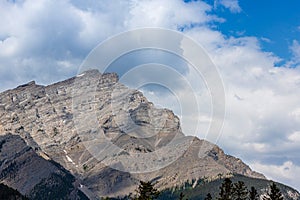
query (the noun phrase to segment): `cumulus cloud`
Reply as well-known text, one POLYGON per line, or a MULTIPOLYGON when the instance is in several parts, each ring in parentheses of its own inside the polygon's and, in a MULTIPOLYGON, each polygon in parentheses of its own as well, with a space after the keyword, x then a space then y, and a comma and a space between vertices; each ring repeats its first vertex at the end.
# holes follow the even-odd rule
POLYGON ((269 165, 258 163, 253 163, 252 167, 264 173, 268 178, 273 180, 275 181, 279 181, 288 185, 298 188, 300 188, 300 184, 296 181, 300 179, 300 167, 299 165, 295 165, 294 163, 290 161, 286 161, 280 165, 269 165))
MULTIPOLYGON (((213 6, 201 1, 193 1, 186 3, 180 0, 151 1, 139 0, 94 1, 90 0, 51 0, 29 1, 0 1, 0 91, 4 90, 34 79, 39 83, 46 84, 64 79, 75 75, 81 62, 96 45, 111 36, 120 32, 140 27, 162 27, 182 31, 202 45, 218 68, 222 76, 225 87, 227 111, 222 137, 219 143, 227 152, 240 157, 250 163, 253 168, 264 173, 269 177, 289 184, 299 188, 299 179, 291 174, 299 174, 299 148, 300 129, 299 125, 300 119, 300 71, 296 67, 300 62, 300 47, 299 42, 295 40, 290 47, 293 57, 288 65, 293 67, 275 67, 281 59, 272 53, 263 51, 259 39, 255 37, 226 37, 219 31, 212 28, 210 24, 221 23, 225 20, 209 13, 213 6), (279 170, 280 174, 270 174, 272 170, 279 170)), ((199 99, 199 106, 201 110, 201 116, 189 109, 184 127, 188 127, 199 119, 201 132, 197 133, 202 137, 210 122, 211 110, 208 90, 201 86, 200 91, 195 93, 199 99)), ((181 116, 180 110, 173 105, 178 101, 169 95, 162 95, 153 91, 145 90, 145 94, 164 107, 172 108, 181 116)), ((234 13, 242 12, 237 0, 216 0, 215 6, 222 6, 234 13)), ((190 95, 183 89, 178 87, 180 95, 185 96, 190 95)), ((185 73, 186 77, 192 77, 193 74, 185 73)))
POLYGON ((297 66, 298 65, 300 64, 300 45, 298 41, 297 40, 293 40, 293 42, 291 46, 290 45, 290 49, 293 55, 293 60, 297 66))
POLYGON ((239 154, 239 149, 245 149, 244 156, 246 153, 249 159, 254 154, 253 160, 259 158, 264 159, 266 155, 272 154, 277 155, 277 160, 284 161, 290 155, 295 162, 300 159, 293 153, 300 150, 299 146, 294 146, 287 155, 286 151, 288 148, 288 135, 298 130, 299 119, 297 110, 299 107, 297 100, 300 94, 299 85, 300 72, 298 68, 276 68, 274 67, 280 59, 272 54, 261 50, 259 43, 256 38, 245 38, 232 38, 226 41, 222 40, 215 44, 224 44, 221 46, 210 47, 209 53, 216 64, 218 66, 223 77, 227 96, 227 115, 225 122, 222 140, 220 141, 229 151, 233 151, 235 155, 239 154), (240 148, 234 148, 237 144, 240 148))
POLYGON ((294 143, 300 142, 300 131, 295 131, 297 132, 294 132, 288 136, 288 139, 292 142, 296 142, 294 143))
POLYGON ((242 11, 241 6, 240 8, 238 0, 215 0, 214 4, 216 8, 219 5, 221 5, 228 9, 233 13, 238 13, 242 11))
POLYGON ((172 29, 176 29, 180 27, 183 27, 197 24, 198 25, 202 25, 213 20, 219 19, 214 16, 207 15, 206 12, 211 10, 211 6, 201 1, 194 1, 187 3, 180 1, 174 1, 170 0, 162 1, 153 1, 141 0, 139 1, 133 1, 132 6, 130 11, 131 19, 127 21, 129 27, 150 26, 171 28, 172 29))
POLYGON ((80 22, 80 18, 72 7, 68 6, 66 2, 60 1, 56 3, 51 1, 39 1, 33 4, 29 1, 19 2, 14 3, 1 1, 0 5, 1 25, 0 33, 3 37, 0 47, 1 51, 0 57, 1 61, 0 67, 1 71, 2 90, 8 87, 16 86, 16 84, 34 79, 41 83, 46 83, 58 79, 62 79, 75 72, 71 66, 78 63, 81 58, 80 56, 82 49, 79 44, 78 33, 82 26, 80 22))
POLYGON ((35 79, 38 83, 47 84, 54 81, 61 80, 67 77, 75 74, 80 63, 89 52, 97 44, 109 37, 120 32, 139 27, 149 26, 162 27, 174 29, 180 28, 190 27, 194 24, 202 25, 209 22, 219 20, 214 16, 205 14, 212 7, 202 1, 186 3, 178 0, 154 1, 138 1, 134 0, 128 1, 116 1, 112 2, 75 0, 71 1, 64 0, 60 1, 41 0, 34 3, 31 1, 0 1, 0 21, 1 25, 0 34, 0 52, 1 64, 0 64, 2 84, 0 90, 11 88, 30 80, 35 79))

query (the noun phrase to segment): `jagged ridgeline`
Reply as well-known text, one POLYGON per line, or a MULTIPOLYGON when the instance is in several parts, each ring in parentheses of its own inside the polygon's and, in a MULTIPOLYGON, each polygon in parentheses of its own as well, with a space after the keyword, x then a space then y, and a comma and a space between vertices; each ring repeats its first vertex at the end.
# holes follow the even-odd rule
MULTIPOLYGON (((88 198, 113 197, 122 196, 135 192, 140 180, 156 182, 155 186, 161 191, 168 191, 169 199, 176 198, 177 191, 187 188, 195 194, 203 190, 207 191, 211 184, 217 185, 218 180, 228 177, 244 180, 247 184, 254 180, 257 185, 261 185, 259 192, 264 193, 269 183, 262 174, 253 171, 239 159, 225 154, 219 147, 204 140, 189 136, 185 136, 181 129, 179 118, 171 111, 167 109, 159 109, 145 98, 141 92, 127 87, 118 82, 118 77, 116 73, 102 74, 95 70, 90 70, 70 79, 47 86, 38 85, 32 82, 4 92, 0 93, 0 116, 1 152, 0 181, 30 198, 37 199, 42 195, 49 194, 46 198, 56 197, 60 195, 66 198, 88 198), (55 188, 64 188, 58 195, 55 188), (107 148, 107 144, 113 144, 113 148, 107 148)), ((299 193, 291 188, 279 185, 287 199, 299 199, 299 193)))

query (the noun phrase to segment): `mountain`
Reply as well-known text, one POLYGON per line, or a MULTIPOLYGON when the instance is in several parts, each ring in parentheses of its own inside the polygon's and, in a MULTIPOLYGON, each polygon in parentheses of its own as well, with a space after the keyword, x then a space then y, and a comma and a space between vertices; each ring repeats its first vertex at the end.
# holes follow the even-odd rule
POLYGON ((1 182, 17 190, 31 199, 66 199, 70 198, 77 199, 73 197, 79 197, 82 199, 88 199, 85 195, 74 186, 75 181, 75 177, 58 164, 52 161, 49 161, 38 155, 36 153, 31 147, 27 146, 24 140, 20 136, 8 134, 0 137, 0 178, 1 182))
MULTIPOLYGON (((102 74, 95 70, 90 70, 70 79, 47 86, 42 86, 32 82, 4 92, 0 93, 0 134, 4 137, 16 137, 25 142, 29 153, 27 159, 32 154, 51 163, 58 163, 60 167, 53 169, 45 164, 44 168, 55 174, 57 169, 66 170, 59 175, 69 174, 73 177, 67 182, 76 185, 71 189, 81 191, 90 198, 97 198, 103 196, 118 197, 135 191, 140 180, 156 182, 156 186, 161 190, 178 187, 188 182, 205 179, 209 182, 222 178, 237 175, 241 175, 263 181, 265 177, 261 174, 253 171, 239 159, 226 154, 219 147, 204 140, 189 136, 185 136, 181 129, 179 118, 171 111, 167 109, 158 109, 137 90, 129 88, 118 82, 118 76, 114 73, 102 74)), ((17 189, 23 194, 27 194, 38 181, 51 175, 40 174, 34 179, 29 181, 32 185, 23 189, 18 179, 13 179, 10 183, 6 177, 0 179, 12 188, 17 189)), ((25 179, 31 178, 30 169, 22 167, 19 176, 25 179)), ((15 159, 13 154, 18 155, 18 150, 7 158, 3 153, 3 159, 11 159, 12 164, 15 159)), ((291 190, 293 195, 300 196, 295 190, 291 190)), ((28 163, 33 162, 29 158, 28 163)))

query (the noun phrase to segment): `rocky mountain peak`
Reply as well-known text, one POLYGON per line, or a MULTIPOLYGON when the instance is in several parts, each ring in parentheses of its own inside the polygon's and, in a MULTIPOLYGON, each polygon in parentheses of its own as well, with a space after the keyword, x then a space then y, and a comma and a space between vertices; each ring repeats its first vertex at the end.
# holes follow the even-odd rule
POLYGON ((4 135, 10 133, 20 136, 39 155, 58 163, 75 175, 82 183, 88 192, 98 196, 115 196, 127 194, 134 191, 140 180, 156 180, 159 189, 170 188, 188 181, 205 178, 211 180, 236 174, 240 174, 250 177, 265 179, 263 175, 253 171, 239 159, 227 155, 218 147, 204 140, 184 135, 181 130, 179 118, 170 110, 156 108, 140 91, 129 88, 118 82, 119 78, 116 73, 101 74, 96 70, 90 70, 81 73, 75 77, 47 86, 41 86, 31 82, 0 94, 0 134, 4 135))

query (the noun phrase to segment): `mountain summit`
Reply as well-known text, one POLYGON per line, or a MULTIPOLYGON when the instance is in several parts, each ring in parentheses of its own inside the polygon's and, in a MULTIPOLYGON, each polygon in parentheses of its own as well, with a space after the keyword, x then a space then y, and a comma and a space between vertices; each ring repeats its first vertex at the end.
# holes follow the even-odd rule
MULTIPOLYGON (((267 179, 261 174, 253 171, 239 159, 226 154, 217 146, 207 141, 184 135, 181 130, 179 118, 171 111, 167 109, 159 109, 146 99, 141 92, 129 88, 118 82, 118 76, 114 73, 102 74, 95 70, 90 70, 70 79, 47 86, 42 86, 32 82, 4 92, 0 94, 0 133, 3 141, 7 141, 6 137, 11 138, 11 134, 19 136, 31 150, 28 159, 35 153, 43 160, 43 167, 47 169, 46 161, 57 164, 49 166, 49 174, 36 174, 36 178, 32 184, 25 188, 19 183, 20 179, 5 174, 5 161, 0 163, 1 176, 0 180, 29 197, 33 187, 52 174, 58 173, 62 176, 68 175, 73 182, 73 186, 69 186, 73 192, 70 196, 78 194, 93 199, 106 196, 114 197, 121 196, 134 192, 140 180, 155 182, 159 190, 181 186, 187 183, 195 182, 195 186, 201 180, 208 182, 227 177, 233 177, 237 175, 253 178, 258 181, 267 179), (60 172, 61 167, 67 171, 60 172)), ((299 193, 292 189, 283 193, 290 199, 299 199, 299 193)), ((18 176, 30 176, 30 168, 23 168, 21 164, 14 172, 21 170, 18 176)), ((13 146, 5 151, 9 151, 18 153, 13 146)), ((12 155, 1 154, 4 161, 6 155, 13 159, 12 155)))

